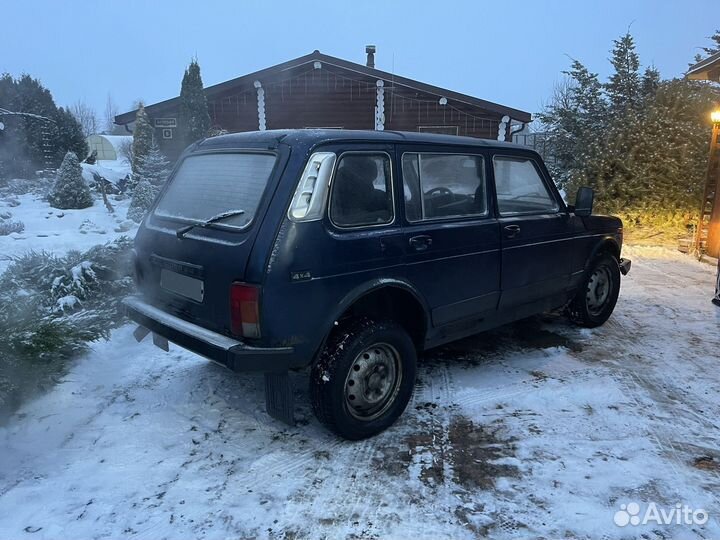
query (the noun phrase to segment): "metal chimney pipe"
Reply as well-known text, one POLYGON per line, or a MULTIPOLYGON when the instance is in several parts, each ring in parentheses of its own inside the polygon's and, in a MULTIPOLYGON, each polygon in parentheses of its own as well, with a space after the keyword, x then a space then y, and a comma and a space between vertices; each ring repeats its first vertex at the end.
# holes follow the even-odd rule
POLYGON ((366 66, 370 68, 374 68, 375 66, 375 60, 374 56, 376 51, 376 49, 375 45, 367 45, 365 49, 365 50, 367 54, 367 59, 366 66))

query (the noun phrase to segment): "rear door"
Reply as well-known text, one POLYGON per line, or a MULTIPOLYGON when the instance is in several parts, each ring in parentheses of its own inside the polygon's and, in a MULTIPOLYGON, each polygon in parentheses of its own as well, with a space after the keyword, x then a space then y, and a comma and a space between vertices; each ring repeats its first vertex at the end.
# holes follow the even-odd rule
POLYGON ((569 287, 573 236, 571 220, 563 202, 538 159, 533 156, 518 154, 494 154, 493 159, 493 173, 502 242, 502 294, 499 306, 501 310, 537 301, 563 292, 569 287))
POLYGON ((167 183, 136 237, 138 286, 147 299, 167 311, 221 332, 229 332, 229 292, 232 281, 243 280, 249 256, 272 192, 268 187, 275 185, 286 157, 283 151, 273 152, 248 149, 192 153, 183 160, 167 183), (181 238, 175 233, 182 227, 200 223, 214 216, 232 210, 243 210, 239 215, 220 220, 208 228, 194 227, 181 238))
POLYGON ((391 276, 400 265, 402 256, 400 226, 397 219, 393 185, 393 145, 364 143, 355 145, 347 144, 337 149, 338 157, 331 183, 327 215, 325 224, 328 234, 319 236, 313 250, 316 263, 310 267, 316 272, 312 276, 324 277, 339 276, 344 289, 356 285, 356 280, 391 276))
POLYGON ((465 320, 470 326, 496 310, 500 287, 500 244, 498 222, 492 214, 486 172, 487 157, 475 148, 449 148, 445 151, 428 151, 426 147, 400 147, 404 207, 405 269, 408 278, 424 297, 431 310, 433 326, 440 327, 465 320))

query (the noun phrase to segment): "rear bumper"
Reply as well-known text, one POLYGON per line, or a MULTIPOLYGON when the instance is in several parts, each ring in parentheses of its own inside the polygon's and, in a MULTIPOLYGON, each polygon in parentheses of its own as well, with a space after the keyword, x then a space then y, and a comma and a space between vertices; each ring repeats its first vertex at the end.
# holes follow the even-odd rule
POLYGON ((129 296, 122 301, 126 315, 135 322, 151 331, 184 348, 222 364, 235 371, 277 373, 303 365, 297 358, 293 347, 262 348, 250 346, 241 341, 207 329, 170 314, 144 301, 137 296, 129 296))
POLYGON ((620 270, 623 275, 627 275, 629 272, 631 268, 631 260, 622 258, 619 260, 619 264, 620 270))

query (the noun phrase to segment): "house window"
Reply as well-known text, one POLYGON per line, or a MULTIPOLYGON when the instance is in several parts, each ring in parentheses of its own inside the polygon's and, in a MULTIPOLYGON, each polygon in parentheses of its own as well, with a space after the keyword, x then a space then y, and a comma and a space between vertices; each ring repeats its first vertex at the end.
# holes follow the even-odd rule
POLYGON ((345 153, 340 157, 335 175, 332 181, 332 191, 330 203, 330 219, 336 226, 344 228, 379 225, 390 223, 394 220, 392 189, 391 160, 387 153, 345 153))
POLYGON ((487 196, 483 157, 475 155, 405 153, 402 158, 402 165, 406 219, 411 222, 423 220, 488 215, 487 196))

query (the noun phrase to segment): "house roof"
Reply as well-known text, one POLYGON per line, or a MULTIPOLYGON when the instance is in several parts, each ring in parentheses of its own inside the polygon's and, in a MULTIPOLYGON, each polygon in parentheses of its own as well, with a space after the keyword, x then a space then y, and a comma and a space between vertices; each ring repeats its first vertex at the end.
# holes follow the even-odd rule
MULTIPOLYGON (((530 122, 532 117, 530 113, 471 96, 389 73, 325 54, 315 50, 310 54, 214 85, 205 88, 206 98, 211 99, 237 86, 251 84, 256 80, 260 80, 264 77, 317 61, 378 79, 382 79, 397 85, 419 90, 494 112, 509 116, 513 119, 523 122, 530 122)), ((146 111, 152 116, 174 108, 179 102, 179 96, 170 99, 146 106, 146 111)), ((119 115, 115 117, 115 124, 127 124, 135 120, 136 109, 119 115)))
POLYGON ((720 81, 720 51, 711 55, 707 58, 690 67, 686 75, 687 78, 693 80, 705 80, 720 81))

